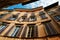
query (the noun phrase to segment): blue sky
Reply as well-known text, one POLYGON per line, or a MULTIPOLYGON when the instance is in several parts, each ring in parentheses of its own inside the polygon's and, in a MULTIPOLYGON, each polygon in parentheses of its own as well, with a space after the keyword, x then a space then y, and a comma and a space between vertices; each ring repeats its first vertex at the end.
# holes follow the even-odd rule
POLYGON ((31 3, 24 5, 20 4, 22 3, 18 4, 17 4, 10 6, 6 8, 3 9, 9 9, 20 8, 26 8, 30 9, 42 6, 45 7, 54 3, 58 1, 59 0, 38 0, 38 1, 31 3))

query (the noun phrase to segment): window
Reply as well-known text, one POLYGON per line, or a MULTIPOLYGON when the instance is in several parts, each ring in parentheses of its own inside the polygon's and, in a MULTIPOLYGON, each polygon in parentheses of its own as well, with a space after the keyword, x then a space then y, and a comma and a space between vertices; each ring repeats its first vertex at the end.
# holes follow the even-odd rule
POLYGON ((45 14, 43 11, 38 13, 40 14, 38 15, 42 15, 45 14))
POLYGON ((4 17, 6 14, 0 14, 0 18, 4 17))
POLYGON ((21 26, 19 25, 20 26, 17 25, 11 36, 12 37, 19 37, 20 34, 23 28, 21 24, 21 26))
POLYGON ((19 37, 23 28, 22 25, 19 24, 19 25, 12 26, 6 33, 4 36, 13 37, 19 37), (11 33, 11 31, 12 31, 12 32, 11 33))
POLYGON ((26 26, 24 29, 21 37, 24 38, 26 38, 27 28, 26 26))
POLYGON ((15 37, 19 29, 19 27, 16 27, 14 31, 11 36, 14 37, 15 37))
POLYGON ((27 21, 27 13, 25 14, 17 20, 19 20, 19 22, 23 21, 27 21))
POLYGON ((55 11, 60 12, 60 7, 55 11))
POLYGON ((53 11, 48 12, 49 15, 52 15, 57 14, 53 11))
POLYGON ((37 20, 34 14, 31 14, 30 18, 29 16, 29 21, 32 21, 30 22, 35 21, 37 20))
POLYGON ((38 36, 37 26, 33 24, 34 25, 29 25, 29 30, 28 35, 29 39, 31 36, 31 38, 35 37, 39 37, 38 36))
POLYGON ((16 15, 12 15, 12 16, 7 19, 9 20, 16 20, 18 16, 16 15))
POLYGON ((56 21, 60 21, 60 15, 56 15, 55 17, 54 15, 54 18, 56 21))
POLYGON ((46 19, 47 17, 45 15, 44 13, 44 15, 40 15, 40 16, 42 19, 46 19))
POLYGON ((17 34, 16 33, 16 37, 19 37, 22 31, 23 27, 21 26, 17 34))
POLYGON ((56 35, 57 33, 57 32, 53 27, 53 26, 50 22, 47 22, 43 23, 45 26, 45 30, 46 28, 47 34, 48 36, 52 35, 56 35))
POLYGON ((2 22, 0 26, 0 33, 4 31, 7 27, 7 23, 2 22))
POLYGON ((33 37, 33 33, 34 29, 33 31, 34 27, 33 25, 29 25, 29 28, 28 37, 33 37))
POLYGON ((28 14, 26 12, 23 16, 27 17, 28 14))
POLYGON ((24 37, 27 38, 31 38, 38 37, 38 33, 37 26, 34 24, 28 24, 25 28, 22 35, 23 39, 24 37))
POLYGON ((42 10, 39 14, 39 15, 42 19, 46 19, 47 18, 44 12, 42 10))

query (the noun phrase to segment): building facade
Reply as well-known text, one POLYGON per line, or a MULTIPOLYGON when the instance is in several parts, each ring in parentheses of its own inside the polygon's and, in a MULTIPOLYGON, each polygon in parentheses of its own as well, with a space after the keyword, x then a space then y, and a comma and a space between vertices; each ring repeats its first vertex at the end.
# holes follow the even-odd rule
MULTIPOLYGON (((60 14, 58 13, 58 14, 55 14, 55 16, 54 16, 54 13, 57 13, 57 11, 56 10, 60 8, 57 8, 56 10, 53 11, 50 11, 50 12, 46 12, 43 7, 35 8, 35 9, 15 9, 10 11, 9 10, 2 10, 2 11, 0 11, 0 40, 60 40, 59 34, 60 35, 60 24, 59 21, 60 21, 60 18, 59 17, 60 17, 60 14), (53 18, 52 18, 53 17, 53 18)), ((60 12, 58 11, 58 12, 60 12)))

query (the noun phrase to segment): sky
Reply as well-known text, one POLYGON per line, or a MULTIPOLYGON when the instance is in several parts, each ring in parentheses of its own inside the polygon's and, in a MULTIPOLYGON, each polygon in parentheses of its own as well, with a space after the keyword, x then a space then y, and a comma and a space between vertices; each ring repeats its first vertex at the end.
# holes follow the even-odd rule
POLYGON ((59 1, 59 6, 60 4, 60 0, 59 1))
POLYGON ((9 9, 20 8, 25 8, 30 9, 42 6, 45 7, 50 5, 58 1, 59 0, 39 0, 35 2, 34 2, 24 5, 20 4, 22 3, 16 4, 2 9, 9 9))

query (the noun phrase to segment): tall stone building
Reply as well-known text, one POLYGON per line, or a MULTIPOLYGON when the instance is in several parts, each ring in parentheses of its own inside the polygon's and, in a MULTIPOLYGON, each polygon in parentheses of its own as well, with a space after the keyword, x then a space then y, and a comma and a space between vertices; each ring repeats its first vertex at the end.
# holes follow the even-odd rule
MULTIPOLYGON (((42 6, 37 8, 31 9, 16 9, 16 8, 12 10, 0 10, 0 40, 60 40, 60 7, 59 6, 55 6, 48 9, 45 8, 45 10, 42 6)), ((47 8, 48 8, 48 7, 47 6, 47 8)))

